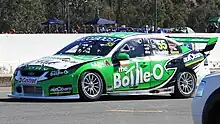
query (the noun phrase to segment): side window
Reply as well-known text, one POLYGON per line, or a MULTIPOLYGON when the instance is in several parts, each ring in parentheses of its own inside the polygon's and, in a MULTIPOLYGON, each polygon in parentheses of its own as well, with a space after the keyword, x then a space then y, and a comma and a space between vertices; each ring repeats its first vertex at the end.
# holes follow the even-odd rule
POLYGON ((167 41, 164 39, 150 39, 150 41, 152 48, 153 53, 159 55, 169 55, 169 48, 167 44, 167 41))
POLYGON ((141 57, 145 56, 144 55, 144 49, 142 41, 144 40, 141 39, 135 39, 131 40, 127 42, 120 48, 120 52, 122 53, 126 53, 129 54, 130 58, 141 57))
POLYGON ((176 44, 170 41, 168 41, 168 44, 170 51, 171 54, 179 54, 180 53, 179 46, 176 44))
POLYGON ((151 55, 151 51, 150 40, 148 39, 144 39, 143 42, 144 46, 144 50, 145 56, 151 55))

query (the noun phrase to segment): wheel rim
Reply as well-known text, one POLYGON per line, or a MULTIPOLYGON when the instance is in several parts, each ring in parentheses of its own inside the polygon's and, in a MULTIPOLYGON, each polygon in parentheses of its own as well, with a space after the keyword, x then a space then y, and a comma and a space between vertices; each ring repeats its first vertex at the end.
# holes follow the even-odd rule
POLYGON ((195 85, 195 81, 194 77, 191 73, 187 72, 183 72, 180 76, 178 80, 178 88, 181 93, 187 95, 191 94, 194 90, 195 85))
POLYGON ((102 82, 99 76, 93 73, 89 73, 85 75, 82 81, 82 88, 85 95, 92 98, 96 97, 99 93, 100 94, 102 83, 102 82))

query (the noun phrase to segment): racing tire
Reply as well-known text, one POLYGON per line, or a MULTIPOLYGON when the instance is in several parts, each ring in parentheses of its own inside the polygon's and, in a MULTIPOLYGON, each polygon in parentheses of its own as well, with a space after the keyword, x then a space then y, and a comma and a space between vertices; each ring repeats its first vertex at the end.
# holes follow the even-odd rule
POLYGON ((184 72, 182 72, 178 73, 176 80, 174 89, 174 93, 169 95, 173 96, 171 97, 178 98, 191 98, 193 95, 196 89, 196 81, 197 81, 196 77, 192 72, 186 71, 184 72))
POLYGON ((83 73, 80 77, 78 85, 80 100, 85 101, 94 101, 98 100, 101 96, 103 92, 103 85, 104 87, 103 82, 104 84, 103 80, 99 74, 95 72, 89 71, 87 71, 83 73))

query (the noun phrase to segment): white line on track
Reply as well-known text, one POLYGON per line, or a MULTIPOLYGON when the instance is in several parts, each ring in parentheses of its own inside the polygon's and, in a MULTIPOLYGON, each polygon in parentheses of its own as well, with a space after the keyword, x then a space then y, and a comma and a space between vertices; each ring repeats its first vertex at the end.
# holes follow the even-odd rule
POLYGON ((164 111, 154 110, 136 110, 122 109, 109 109, 111 110, 106 110, 106 112, 119 112, 132 113, 161 113, 164 111))

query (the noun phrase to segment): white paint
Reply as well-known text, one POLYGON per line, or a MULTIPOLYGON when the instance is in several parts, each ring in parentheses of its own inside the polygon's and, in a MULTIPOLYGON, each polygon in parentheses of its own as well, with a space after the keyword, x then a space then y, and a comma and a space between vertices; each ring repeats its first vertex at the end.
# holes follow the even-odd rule
MULTIPOLYGON (((151 76, 150 72, 143 72, 142 68, 139 68, 138 63, 138 62, 135 63, 137 64, 133 66, 126 72, 124 73, 127 75, 121 76, 120 71, 119 73, 115 73, 113 74, 114 76, 114 89, 120 88, 121 87, 125 87, 130 86, 128 85, 135 86, 133 85, 137 86, 142 83, 145 83, 150 82, 150 78, 151 76), (135 73, 135 77, 134 74, 134 69, 136 65, 135 73), (134 83, 135 81, 135 85, 134 83)), ((163 76, 164 72, 163 68, 160 64, 156 64, 155 66, 154 64, 153 71, 153 75, 152 75, 156 80, 160 80, 163 76), (160 74, 158 74, 156 73, 157 69, 160 69, 160 74)))
POLYGON ((39 65, 39 66, 43 65, 54 68, 59 69, 66 69, 72 66, 83 62, 84 61, 80 61, 76 59, 71 58, 70 56, 65 55, 61 56, 57 55, 55 56, 51 56, 43 57, 40 59, 34 60, 23 64, 20 66, 31 65, 39 65))
POLYGON ((160 64, 156 64, 153 68, 153 75, 156 80, 160 80, 163 76, 163 68, 160 64), (160 70, 160 74, 158 76, 156 72, 157 71, 158 68, 160 70))

